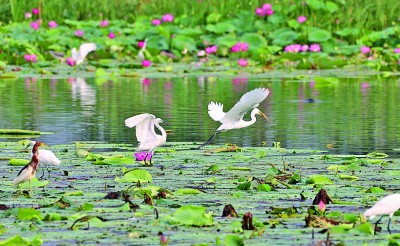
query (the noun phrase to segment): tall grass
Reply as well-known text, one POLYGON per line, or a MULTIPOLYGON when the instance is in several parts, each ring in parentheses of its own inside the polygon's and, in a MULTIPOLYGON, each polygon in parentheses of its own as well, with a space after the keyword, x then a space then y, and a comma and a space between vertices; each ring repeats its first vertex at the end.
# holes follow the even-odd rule
POLYGON ((86 20, 101 19, 122 19, 130 21, 134 21, 136 17, 142 15, 155 16, 170 13, 176 16, 188 16, 189 25, 204 24, 209 13, 217 13, 221 14, 222 18, 229 18, 237 15, 240 11, 245 10, 254 12, 256 7, 268 2, 273 5, 278 4, 284 6, 282 10, 288 17, 295 18, 300 15, 304 15, 308 16, 310 20, 321 26, 325 26, 356 27, 361 29, 376 30, 380 30, 399 22, 400 12, 400 0, 330 0, 340 6, 340 10, 330 15, 325 12, 312 10, 301 3, 308 1, 296 0, 273 0, 269 1, 253 0, 182 0, 178 1, 164 0, 70 0, 66 1, 54 0, 34 0, 30 1, 22 0, 0 0, 0 21, 7 23, 13 21, 22 21, 24 18, 24 13, 29 11, 35 7, 42 6, 43 20, 53 20, 60 21, 64 19, 86 20), (302 7, 293 8, 293 5, 302 7))

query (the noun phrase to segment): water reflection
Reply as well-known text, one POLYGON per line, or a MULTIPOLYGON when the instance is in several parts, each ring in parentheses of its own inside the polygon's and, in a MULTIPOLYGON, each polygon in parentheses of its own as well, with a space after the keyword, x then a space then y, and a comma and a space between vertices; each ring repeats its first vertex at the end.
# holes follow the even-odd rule
POLYGON ((77 79, 72 78, 67 80, 71 85, 71 94, 73 102, 79 103, 81 107, 81 114, 86 117, 88 117, 93 116, 95 112, 96 98, 96 92, 93 86, 87 84, 84 78, 75 78, 77 79))
POLYGON ((259 105, 260 110, 266 113, 272 123, 258 121, 251 127, 221 133, 213 142, 220 144, 231 142, 244 146, 261 146, 264 141, 269 147, 274 142, 280 142, 283 147, 296 148, 327 149, 327 145, 334 147, 328 150, 339 153, 364 153, 374 150, 389 152, 394 148, 398 148, 397 142, 400 137, 400 126, 398 122, 400 99, 399 81, 394 79, 378 80, 373 78, 363 79, 342 79, 336 84, 320 84, 314 81, 281 80, 277 81, 253 79, 242 76, 234 78, 220 78, 200 76, 192 78, 173 79, 137 78, 117 78, 112 81, 99 82, 94 79, 75 78, 67 80, 43 80, 30 78, 18 80, 0 80, 0 128, 18 128, 54 132, 54 135, 43 135, 40 139, 50 144, 70 143, 75 141, 98 140, 113 142, 128 142, 136 144, 136 138, 124 125, 124 119, 134 115, 146 112, 154 114, 171 124, 165 128, 175 133, 168 136, 168 141, 196 141, 201 143, 207 140, 220 125, 208 116, 207 106, 210 101, 224 102, 224 109, 230 109, 244 93, 258 87, 268 87, 271 92, 267 99, 259 105), (309 103, 309 99, 313 99, 315 103, 309 103))

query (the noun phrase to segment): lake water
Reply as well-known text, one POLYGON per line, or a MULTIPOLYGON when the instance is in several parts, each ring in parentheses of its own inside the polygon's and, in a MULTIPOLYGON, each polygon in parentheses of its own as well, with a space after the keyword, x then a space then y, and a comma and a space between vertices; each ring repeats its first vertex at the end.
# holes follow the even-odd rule
MULTIPOLYGON (((340 79, 336 81, 316 82, 312 79, 280 79, 201 77, 147 79, 121 78, 104 81, 88 78, 48 80, 25 78, 14 80, 0 80, 0 128, 12 128, 36 130, 56 133, 48 135, 42 135, 39 139, 50 145, 68 143, 79 141, 99 141, 136 143, 135 130, 125 127, 124 120, 131 116, 146 112, 151 113, 169 123, 163 127, 173 133, 168 135, 167 141, 187 141, 204 142, 213 134, 220 124, 209 117, 207 111, 207 104, 211 101, 223 102, 225 111, 229 110, 240 98, 246 92, 258 87, 267 87, 272 91, 267 99, 259 105, 260 110, 266 113, 272 124, 259 117, 255 124, 247 128, 220 133, 214 140, 214 144, 234 143, 240 146, 270 146, 275 142, 280 142, 282 147, 289 148, 314 149, 328 150, 334 153, 364 153, 378 151, 395 154, 394 148, 399 148, 400 130, 399 118, 400 114, 400 91, 398 78, 364 78, 340 79)), ((16 141, 2 138, 0 141, 16 141)), ((249 119, 249 114, 244 117, 249 119)))

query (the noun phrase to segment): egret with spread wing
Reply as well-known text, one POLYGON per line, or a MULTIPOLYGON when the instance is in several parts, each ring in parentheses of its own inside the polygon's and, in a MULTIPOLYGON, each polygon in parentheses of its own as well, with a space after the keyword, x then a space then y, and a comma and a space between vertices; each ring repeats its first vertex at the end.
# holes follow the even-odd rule
POLYGON ((226 114, 223 110, 223 104, 216 102, 210 102, 208 105, 208 114, 213 120, 221 122, 222 124, 216 131, 208 140, 208 141, 198 147, 200 148, 210 143, 217 134, 221 132, 233 129, 237 129, 247 127, 255 123, 256 119, 255 115, 258 114, 260 115, 268 121, 269 121, 265 114, 258 109, 259 103, 266 99, 269 94, 269 90, 265 88, 258 88, 244 94, 241 98, 226 114), (244 121, 243 118, 246 113, 251 110, 251 121, 244 121))
MULTIPOLYGON (((40 165, 45 165, 47 169, 49 180, 50 178, 50 173, 49 166, 54 165, 59 165, 61 162, 55 155, 52 151, 43 149, 39 149, 38 151, 39 155, 39 161, 40 165)), ((34 147, 36 143, 35 141, 31 141, 29 145, 26 148, 33 146, 31 153, 31 156, 35 155, 34 154, 34 147)), ((42 169, 43 173, 41 177, 41 179, 44 175, 44 169, 42 169)))
POLYGON ((79 51, 77 51, 74 47, 71 51, 73 60, 75 65, 80 65, 78 64, 83 63, 84 60, 89 53, 96 50, 96 44, 94 43, 84 43, 79 47, 79 51))
POLYGON ((153 115, 148 113, 144 113, 129 118, 125 120, 125 125, 130 128, 136 127, 136 137, 139 143, 139 147, 138 147, 137 151, 148 151, 144 159, 145 164, 147 164, 148 157, 150 156, 150 165, 152 164, 151 159, 155 148, 164 144, 166 140, 167 135, 165 131, 159 124, 164 122, 159 118, 157 118, 153 115), (156 134, 154 127, 156 127, 161 131, 161 135, 156 134))

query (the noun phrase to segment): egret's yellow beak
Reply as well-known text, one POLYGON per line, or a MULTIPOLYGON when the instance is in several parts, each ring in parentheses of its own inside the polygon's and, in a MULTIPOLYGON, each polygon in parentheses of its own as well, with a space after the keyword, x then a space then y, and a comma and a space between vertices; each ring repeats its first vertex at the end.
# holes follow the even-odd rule
POLYGON ((259 111, 258 115, 259 114, 265 119, 269 122, 271 123, 271 122, 267 117, 265 114, 260 111, 259 111))
POLYGON ((48 145, 42 142, 40 146, 48 146, 48 145))

